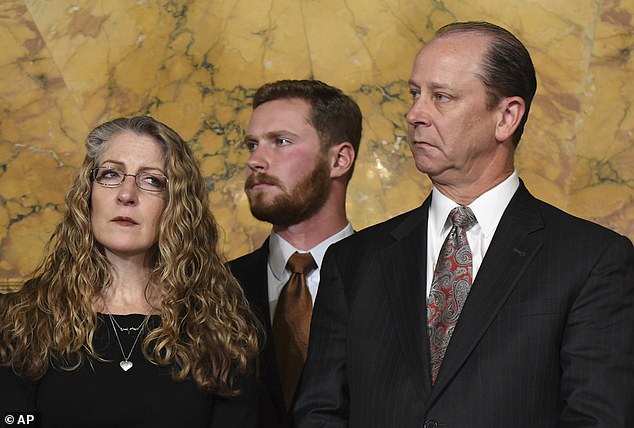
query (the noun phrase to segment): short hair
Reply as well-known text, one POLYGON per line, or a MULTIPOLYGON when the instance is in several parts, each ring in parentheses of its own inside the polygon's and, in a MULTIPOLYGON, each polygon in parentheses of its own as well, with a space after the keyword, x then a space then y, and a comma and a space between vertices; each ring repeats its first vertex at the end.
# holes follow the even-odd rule
POLYGON ((522 42, 506 29, 487 22, 471 21, 467 22, 456 22, 441 27, 436 34, 436 39, 459 33, 477 33, 491 38, 491 44, 483 58, 481 66, 482 70, 480 77, 486 89, 488 97, 488 107, 492 109, 503 97, 519 96, 524 100, 526 109, 518 127, 513 135, 513 143, 517 146, 521 138, 537 86, 535 71, 529 52, 522 42))
MULTIPOLYGON (((318 80, 279 80, 262 86, 254 93, 252 108, 255 109, 262 104, 279 99, 300 99, 310 103, 311 109, 308 119, 311 125, 315 128, 324 149, 345 141, 349 142, 353 147, 355 154, 358 154, 362 131, 362 113, 356 102, 339 89, 318 80)), ((354 162, 348 176, 353 174, 354 162)))

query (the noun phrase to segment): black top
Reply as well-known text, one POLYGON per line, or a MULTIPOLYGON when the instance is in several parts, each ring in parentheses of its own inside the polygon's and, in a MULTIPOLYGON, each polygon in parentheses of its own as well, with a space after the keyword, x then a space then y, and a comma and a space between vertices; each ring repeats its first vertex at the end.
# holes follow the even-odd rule
MULTIPOLYGON (((91 359, 76 370, 68 371, 51 368, 38 383, 28 383, 14 375, 10 368, 0 366, 0 417, 4 418, 5 413, 32 410, 38 411, 41 427, 203 427, 244 426, 250 424, 244 421, 237 426, 235 418, 226 416, 214 421, 212 403, 215 397, 198 391, 192 380, 177 382, 172 379, 169 368, 156 366, 145 359, 142 352, 142 342, 149 328, 143 330, 128 360, 134 364, 127 372, 120 367, 123 356, 108 315, 99 314, 99 322, 94 339, 95 351, 108 361, 102 362, 91 359)), ((114 315, 120 327, 137 327, 143 322, 144 314, 114 315)), ((246 416, 255 421, 257 404, 244 398, 240 401, 242 409, 235 409, 241 420, 246 416)), ((125 355, 130 352, 137 335, 135 331, 126 332, 117 330, 125 355)), ((160 321, 159 315, 149 316, 148 328, 156 327, 160 321)))

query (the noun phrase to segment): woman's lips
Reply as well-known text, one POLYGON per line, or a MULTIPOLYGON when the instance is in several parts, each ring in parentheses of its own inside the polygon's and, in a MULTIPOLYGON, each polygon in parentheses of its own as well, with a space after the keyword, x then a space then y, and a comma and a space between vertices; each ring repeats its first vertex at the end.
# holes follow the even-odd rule
POLYGON ((133 226, 139 224, 131 218, 130 217, 126 217, 118 216, 120 217, 116 217, 111 221, 115 222, 120 225, 125 226, 133 226))

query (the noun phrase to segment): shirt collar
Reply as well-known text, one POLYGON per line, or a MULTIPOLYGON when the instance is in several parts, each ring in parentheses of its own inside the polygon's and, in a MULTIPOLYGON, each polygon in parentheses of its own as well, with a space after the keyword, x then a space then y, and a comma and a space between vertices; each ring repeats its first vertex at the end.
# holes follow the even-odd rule
POLYGON ((307 251, 301 251, 295 248, 278 234, 272 231, 269 240, 269 258, 268 262, 271 270, 276 279, 281 280, 284 278, 285 269, 288 259, 296 252, 310 252, 316 263, 318 269, 320 269, 326 250, 331 244, 355 233, 349 221, 346 226, 340 231, 326 239, 307 251))
MULTIPOLYGON (((488 238, 493 234, 508 204, 519 186, 519 177, 515 170, 509 177, 499 184, 481 195, 469 205, 476 218, 484 236, 488 238)), ((449 212, 458 205, 458 204, 444 195, 434 187, 432 189, 432 200, 429 215, 429 221, 432 228, 431 229, 440 239, 450 227, 450 222, 447 221, 449 212)))

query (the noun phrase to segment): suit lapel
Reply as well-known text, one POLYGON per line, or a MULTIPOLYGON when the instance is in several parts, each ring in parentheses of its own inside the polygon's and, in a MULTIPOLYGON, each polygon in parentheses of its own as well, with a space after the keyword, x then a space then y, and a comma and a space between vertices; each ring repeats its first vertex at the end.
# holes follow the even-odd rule
POLYGON ((427 236, 427 221, 430 201, 429 197, 421 207, 411 212, 408 217, 393 230, 391 235, 396 241, 381 251, 381 270, 384 275, 381 282, 387 287, 386 293, 396 322, 397 334, 403 350, 403 357, 406 361, 422 400, 426 401, 430 391, 429 350, 426 329, 426 311, 425 280, 426 264, 425 251, 427 236))
POLYGON ((270 393, 277 413, 284 421, 283 426, 287 425, 288 412, 285 407, 273 341, 268 291, 268 266, 269 242, 268 237, 259 249, 249 254, 229 263, 230 268, 241 284, 253 311, 260 320, 264 331, 264 343, 259 354, 257 371, 259 380, 270 393))
POLYGON ((267 238, 259 249, 252 253, 252 257, 236 276, 242 284, 246 294, 254 309, 259 312, 258 316, 260 316, 266 328, 270 328, 271 324, 270 319, 271 319, 269 306, 268 289, 268 273, 267 269, 268 251, 269 242, 267 238))
POLYGON ((518 282, 522 274, 541 246, 541 242, 530 233, 543 227, 543 223, 533 199, 522 183, 510 202, 500 222, 480 268, 454 331, 430 399, 430 404, 439 396, 447 385, 460 369, 492 322, 518 282))

